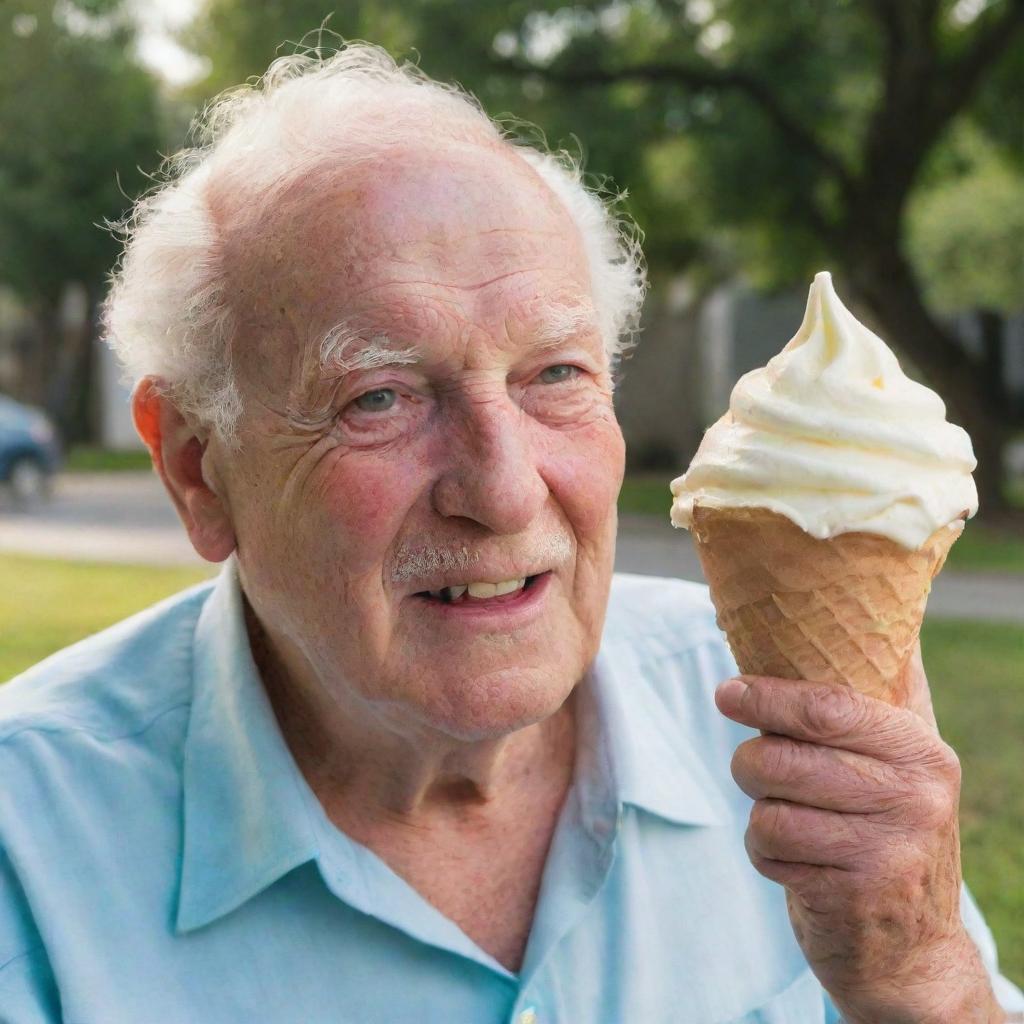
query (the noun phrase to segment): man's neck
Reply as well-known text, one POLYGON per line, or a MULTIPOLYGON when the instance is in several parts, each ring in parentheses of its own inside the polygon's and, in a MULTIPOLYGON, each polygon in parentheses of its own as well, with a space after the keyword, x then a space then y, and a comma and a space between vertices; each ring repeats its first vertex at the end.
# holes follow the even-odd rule
POLYGON ((559 801, 570 784, 575 753, 575 691, 553 716, 503 737, 467 742, 419 726, 381 719, 369 705, 335 700, 324 686, 288 671, 246 601, 246 622, 255 661, 285 739, 308 783, 335 824, 353 834, 382 830, 473 830, 520 813, 533 802, 555 794, 559 801))

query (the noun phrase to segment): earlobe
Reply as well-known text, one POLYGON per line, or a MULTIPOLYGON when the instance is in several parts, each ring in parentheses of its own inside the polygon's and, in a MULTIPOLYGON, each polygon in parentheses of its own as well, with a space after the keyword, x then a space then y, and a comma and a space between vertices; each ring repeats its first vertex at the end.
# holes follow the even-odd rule
POLYGON ((226 497, 218 483, 212 486, 204 467, 209 439, 185 419, 172 400, 161 388, 157 378, 145 377, 137 384, 132 396, 132 413, 137 431, 150 452, 154 467, 163 482, 195 549, 200 556, 211 562, 222 562, 235 550, 236 542, 226 497))

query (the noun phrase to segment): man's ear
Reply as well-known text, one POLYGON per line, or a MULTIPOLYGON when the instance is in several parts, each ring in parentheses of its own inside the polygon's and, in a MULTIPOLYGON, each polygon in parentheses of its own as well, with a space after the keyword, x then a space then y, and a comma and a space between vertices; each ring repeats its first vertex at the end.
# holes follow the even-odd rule
POLYGON ((212 562, 222 562, 235 550, 236 541, 227 503, 223 496, 211 487, 203 472, 203 460, 208 441, 187 423, 171 399, 162 393, 157 378, 145 377, 135 387, 131 400, 132 414, 137 431, 149 450, 156 470, 163 482, 185 527, 194 548, 201 557, 212 562))

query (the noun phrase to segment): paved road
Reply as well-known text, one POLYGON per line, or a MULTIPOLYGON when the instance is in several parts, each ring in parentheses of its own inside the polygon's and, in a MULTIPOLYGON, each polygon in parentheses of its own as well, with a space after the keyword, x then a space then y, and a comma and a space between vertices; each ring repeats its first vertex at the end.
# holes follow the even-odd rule
POLYGON ((57 477, 52 500, 27 511, 14 510, 7 499, 0 507, 0 550, 46 556, 98 561, 163 565, 201 565, 202 561, 195 553, 187 539, 168 497, 156 476, 148 471, 100 474, 70 474, 57 477))
MULTIPOLYGON (((928 618, 959 618, 1024 624, 1024 574, 967 573, 944 570, 936 580, 929 598, 926 614, 928 618)), ((617 554, 617 569, 655 575, 677 576, 687 579, 703 580, 693 546, 683 532, 667 524, 652 523, 648 517, 623 517, 620 526, 617 554)))
MULTIPOLYGON (((58 478, 53 501, 28 513, 0 503, 0 550, 67 558, 147 564, 205 566, 192 549, 160 483, 152 473, 72 474, 58 478)), ((947 569, 936 582, 928 606, 929 618, 950 617, 1024 623, 1024 575, 956 573, 947 569)), ((648 517, 625 516, 620 524, 615 568, 624 571, 701 580, 700 568, 691 544, 685 533, 648 517)))

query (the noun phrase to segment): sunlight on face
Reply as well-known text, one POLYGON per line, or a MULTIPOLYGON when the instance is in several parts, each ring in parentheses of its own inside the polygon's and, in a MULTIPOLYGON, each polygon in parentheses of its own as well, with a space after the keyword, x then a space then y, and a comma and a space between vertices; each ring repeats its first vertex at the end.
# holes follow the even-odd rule
POLYGON ((246 594, 292 675, 307 676, 343 700, 358 699, 394 720, 466 737, 498 736, 553 713, 582 676, 598 649, 613 565, 616 499, 622 478, 625 446, 613 411, 608 359, 595 324, 587 263, 573 222, 530 169, 486 150, 464 147, 430 157, 408 152, 337 196, 318 194, 301 217, 249 247, 239 286, 254 298, 251 318, 261 342, 240 364, 248 405, 243 429, 244 451, 227 470, 246 594), (442 586, 513 580, 538 577, 506 610, 453 609, 423 595, 442 586), (330 349, 331 331, 344 324, 345 350, 330 349))

